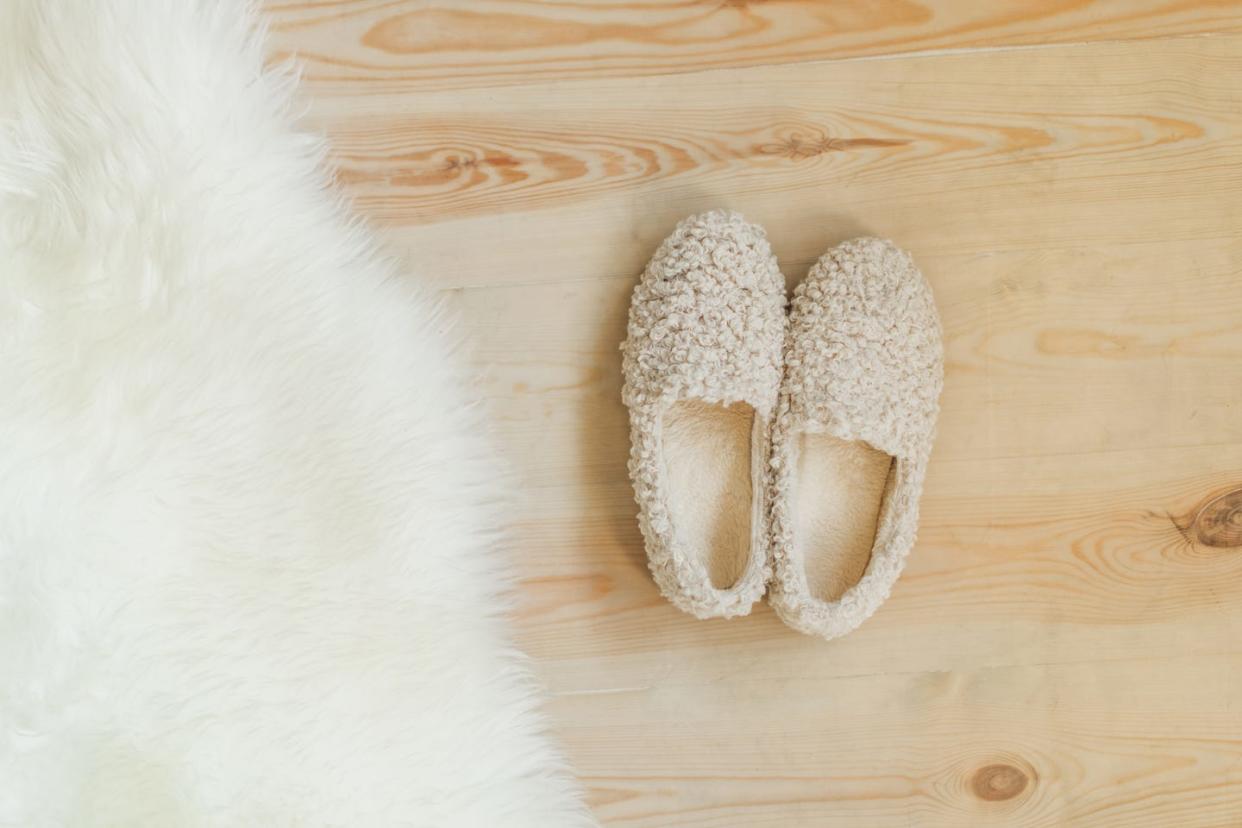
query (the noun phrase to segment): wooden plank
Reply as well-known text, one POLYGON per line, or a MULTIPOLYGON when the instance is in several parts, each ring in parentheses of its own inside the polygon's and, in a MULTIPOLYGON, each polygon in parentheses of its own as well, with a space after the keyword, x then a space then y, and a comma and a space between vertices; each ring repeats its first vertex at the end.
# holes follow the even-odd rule
POLYGON ((657 75, 705 69, 873 57, 944 51, 1135 39, 1241 31, 1238 3, 1201 0, 1172 4, 1159 0, 1005 0, 983 3, 925 0, 921 2, 821 2, 817 0, 666 2, 577 2, 533 3, 528 0, 477 0, 469 4, 433 3, 416 0, 355 0, 351 2, 269 2, 272 36, 278 58, 295 53, 307 67, 307 76, 318 84, 356 95, 377 95, 400 89, 487 87, 570 78, 657 75))
POLYGON ((1200 511, 1217 496, 1242 486, 1242 445, 989 461, 936 461, 928 482, 919 541, 908 568, 885 607, 857 633, 830 645, 789 633, 765 609, 744 621, 700 622, 678 613, 661 599, 649 578, 626 482, 544 486, 525 493, 515 533, 524 578, 523 637, 528 650, 548 666, 546 675, 555 687, 585 692, 612 684, 644 686, 658 679, 670 656, 713 666, 730 657, 765 666, 772 675, 822 670, 829 676, 890 669, 915 671, 1017 664, 1040 664, 1222 652, 1242 625, 1242 559, 1234 546, 1215 547, 1202 542, 1200 511))
MULTIPOLYGON (((935 460, 975 461, 1242 443, 1242 421, 1236 415, 1242 376, 1242 241, 1210 240, 918 258, 935 292, 945 333, 947 376, 935 460)), ((623 475, 626 416, 620 402, 620 362, 616 347, 624 337, 629 298, 639 266, 630 277, 456 290, 451 299, 476 333, 472 348, 490 380, 481 388, 494 407, 504 443, 535 485, 561 481, 567 465, 581 470, 575 482, 603 483, 623 475), (591 443, 574 442, 569 436, 584 427, 583 408, 590 408, 591 443)), ((795 284, 805 266, 786 268, 795 284)), ((653 252, 657 238, 643 252, 653 252)))
POLYGON ((315 98, 310 116, 333 140, 342 180, 359 209, 383 225, 393 245, 410 250, 420 270, 441 284, 459 286, 633 277, 670 225, 691 211, 731 206, 766 224, 783 262, 798 271, 832 242, 865 232, 896 238, 919 257, 1075 250, 1097 246, 1230 238, 1235 232, 1234 194, 1242 187, 1242 115, 1233 99, 1242 78, 1242 37, 1223 37, 1055 50, 1055 59, 1040 60, 1030 52, 1001 52, 844 64, 828 72, 817 66, 770 67, 675 77, 521 87, 500 98, 485 92, 401 95, 392 99, 315 98), (796 141, 845 142, 811 157, 772 150, 796 141))
POLYGON ((1236 712, 1236 691, 1242 656, 1235 653, 1220 656, 924 673, 857 675, 827 681, 795 672, 774 676, 741 661, 726 677, 672 666, 660 684, 599 695, 561 696, 552 707, 559 719, 577 722, 569 737, 572 748, 588 766, 594 808, 611 823, 633 826, 840 826, 1085 825, 1106 827, 1234 825, 1242 807, 1242 723, 1236 712), (653 713, 661 718, 659 727, 650 726, 653 713))

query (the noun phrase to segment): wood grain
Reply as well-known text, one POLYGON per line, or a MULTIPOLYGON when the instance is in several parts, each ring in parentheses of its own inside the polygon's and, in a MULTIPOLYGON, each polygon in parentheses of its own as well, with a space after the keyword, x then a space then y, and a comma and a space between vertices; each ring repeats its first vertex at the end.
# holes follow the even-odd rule
POLYGON ((1114 826, 1231 825, 1237 813, 1242 735, 1229 699, 1242 661, 1237 654, 1217 657, 937 672, 854 676, 831 680, 786 676, 775 686, 761 676, 686 687, 671 678, 642 694, 635 692, 560 700, 558 707, 583 719, 581 751, 592 761, 609 764, 613 771, 592 779, 596 809, 616 815, 617 824, 647 826, 912 825, 1114 826), (643 716, 652 708, 683 711, 683 717, 665 724, 670 732, 652 752, 643 716), (767 726, 751 732, 746 750, 721 754, 720 747, 736 740, 736 711, 743 707, 767 726), (1199 677, 1194 687, 1183 686, 1187 669, 1199 677), (597 714, 591 724, 585 721, 588 706, 597 714), (772 773, 773 756, 782 769, 772 773))
POLYGON ((1007 0, 985 3, 919 0, 719 0, 537 3, 526 0, 478 0, 469 4, 422 2, 415 0, 333 0, 329 2, 269 2, 277 57, 296 53, 313 81, 361 95, 383 94, 395 88, 433 88, 490 87, 567 78, 658 75, 695 70, 897 55, 950 50, 1027 46, 1240 31, 1237 2, 1135 0, 1007 0))
POLYGON ((959 213, 982 197, 1002 221, 1056 183, 1055 196, 1070 222, 1105 199, 1146 208, 1142 200, 1238 185, 1227 163, 1239 140, 1240 113, 1232 101, 1238 79, 1231 59, 1236 39, 1110 45, 1091 51, 1067 50, 1054 62, 1032 64, 1023 52, 987 57, 988 75, 979 78, 981 57, 964 55, 845 65, 826 72, 806 67, 774 67, 687 76, 657 86, 644 81, 591 82, 510 90, 502 98, 489 93, 410 94, 405 105, 324 97, 316 102, 330 130, 341 178, 368 213, 390 224, 436 222, 466 216, 644 197, 677 196, 704 186, 726 191, 737 201, 820 187, 838 203, 879 202, 887 211, 926 210, 930 198, 940 212, 959 213), (1100 177, 1112 177, 1115 187, 1101 187, 1100 177))
POLYGON ((1242 808, 1242 492, 1242 113, 1242 13, 1230 3, 834 4, 541 4, 496 0, 469 7, 339 2, 275 6, 281 49, 309 55, 308 120, 330 136, 340 184, 412 273, 440 289, 470 336, 477 395, 493 410, 493 439, 517 480, 511 547, 522 580, 517 635, 552 693, 551 719, 607 826, 1237 826, 1242 808), (647 572, 625 465, 627 441, 617 350, 636 273, 679 217, 728 205, 765 224, 791 287, 826 246, 865 232, 892 237, 911 250, 934 287, 944 326, 948 369, 939 434, 927 482, 919 544, 890 601, 856 633, 828 644, 792 633, 763 605, 744 620, 699 622, 660 598, 647 572), (882 54, 893 59, 812 63, 810 59, 882 54), (395 47, 379 49, 373 29, 386 25, 395 47))

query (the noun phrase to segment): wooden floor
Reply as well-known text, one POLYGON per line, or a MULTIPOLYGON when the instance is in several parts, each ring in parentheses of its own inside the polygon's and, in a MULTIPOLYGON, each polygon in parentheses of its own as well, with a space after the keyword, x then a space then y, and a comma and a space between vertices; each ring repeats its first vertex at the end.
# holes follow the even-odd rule
POLYGON ((522 499, 514 540, 524 598, 518 636, 553 695, 549 713, 603 824, 632 826, 1242 825, 1242 5, 1222 1, 711 0, 497 0, 268 2, 276 57, 295 53, 304 64, 306 118, 330 136, 341 184, 404 262, 448 293, 475 341, 479 393, 490 405, 522 499), (698 622, 662 601, 648 575, 626 471, 627 427, 619 395, 619 352, 629 294, 645 261, 681 216, 723 205, 764 224, 792 287, 826 246, 862 233, 889 236, 913 252, 936 291, 946 333, 947 376, 919 543, 892 599, 857 633, 830 644, 792 633, 763 605, 744 620, 698 622))

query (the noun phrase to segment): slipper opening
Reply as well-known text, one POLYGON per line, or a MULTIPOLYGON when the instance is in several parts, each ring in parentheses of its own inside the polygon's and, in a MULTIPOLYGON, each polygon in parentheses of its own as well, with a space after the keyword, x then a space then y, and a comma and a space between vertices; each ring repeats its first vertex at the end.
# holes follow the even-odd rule
POLYGON ((829 434, 803 432, 798 438, 797 469, 793 504, 795 559, 803 561, 810 595, 823 602, 835 602, 861 580, 871 559, 878 523, 894 465, 894 458, 862 441, 845 441, 829 434))
POLYGON ((673 404, 664 414, 662 425, 665 468, 667 472, 669 507, 680 543, 689 556, 701 564, 714 588, 728 590, 742 578, 751 560, 757 514, 756 493, 762 489, 752 477, 752 441, 757 419, 753 408, 744 402, 727 405, 686 399, 673 404))

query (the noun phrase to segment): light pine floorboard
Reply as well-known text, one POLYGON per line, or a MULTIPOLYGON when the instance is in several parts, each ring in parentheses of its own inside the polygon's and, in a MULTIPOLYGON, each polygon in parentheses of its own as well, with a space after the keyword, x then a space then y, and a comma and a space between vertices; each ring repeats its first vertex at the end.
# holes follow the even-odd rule
POLYGON ((270 2, 275 59, 294 54, 304 61, 306 121, 329 136, 339 183, 411 271, 442 289, 471 339, 478 394, 494 412, 494 440, 513 470, 517 502, 511 548, 522 579, 517 634, 552 694, 549 715, 604 824, 632 826, 1206 826, 1242 824, 1242 380, 1242 7, 1204 2, 671 2, 270 2), (929 471, 919 543, 891 600, 857 633, 828 644, 789 632, 765 606, 743 620, 698 622, 660 598, 648 575, 626 471, 627 425, 619 397, 619 353, 630 292, 645 261, 679 217, 723 205, 766 225, 791 287, 827 246, 862 233, 890 236, 912 251, 934 287, 945 327, 947 374, 938 442, 929 471))
POLYGON ((1152 38, 1242 31, 1237 0, 993 0, 979 3, 960 0, 633 0, 474 0, 470 2, 399 0, 267 0, 275 23, 275 54, 297 54, 316 83, 356 94, 383 94, 395 90, 502 86, 507 84, 584 77, 659 75, 703 69, 903 55, 957 50, 1152 38))

